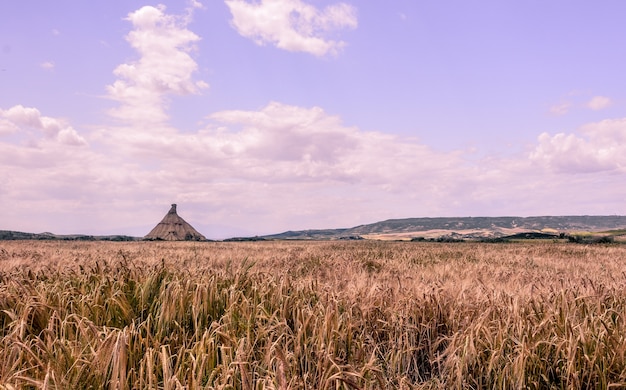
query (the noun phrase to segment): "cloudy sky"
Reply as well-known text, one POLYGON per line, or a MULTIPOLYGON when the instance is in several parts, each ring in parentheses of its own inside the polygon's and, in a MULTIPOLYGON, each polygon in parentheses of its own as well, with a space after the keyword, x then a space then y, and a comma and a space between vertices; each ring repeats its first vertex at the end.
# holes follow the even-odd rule
POLYGON ((179 214, 209 238, 275 233, 292 229, 349 227, 391 218, 449 216, 626 214, 626 50, 624 45, 626 4, 623 0, 435 1, 409 0, 215 0, 151 2, 134 0, 61 0, 52 2, 0 1, 0 229, 36 232, 145 235, 176 202, 179 214))

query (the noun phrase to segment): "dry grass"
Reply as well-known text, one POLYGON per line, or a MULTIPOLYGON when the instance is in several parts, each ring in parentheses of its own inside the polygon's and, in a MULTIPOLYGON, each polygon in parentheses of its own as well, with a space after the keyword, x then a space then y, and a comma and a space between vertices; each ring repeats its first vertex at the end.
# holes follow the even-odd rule
POLYGON ((342 389, 529 388, 533 389, 626 388, 626 249, 625 245, 587 246, 557 243, 463 244, 365 242, 156 243, 0 242, 0 389, 44 388, 55 389, 145 388, 158 389, 342 389))

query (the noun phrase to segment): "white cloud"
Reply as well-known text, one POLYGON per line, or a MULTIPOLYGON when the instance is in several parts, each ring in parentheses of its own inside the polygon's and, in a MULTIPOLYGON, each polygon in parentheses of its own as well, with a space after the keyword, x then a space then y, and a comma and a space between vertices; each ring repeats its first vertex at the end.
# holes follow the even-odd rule
POLYGON ((139 60, 129 63, 119 65, 113 72, 119 78, 107 88, 109 97, 121 103, 120 107, 111 110, 111 115, 125 122, 137 125, 163 123, 168 119, 166 112, 168 95, 181 95, 198 94, 203 89, 208 88, 208 83, 194 80, 193 75, 199 67, 190 54, 194 49, 193 43, 201 39, 185 27, 190 20, 190 9, 185 17, 180 17, 164 14, 165 6, 154 7, 145 6, 129 14, 127 20, 131 22, 134 28, 127 36, 127 40, 140 55, 139 60))
POLYGON ((230 111, 214 113, 211 118, 222 124, 233 125, 243 128, 240 132, 215 134, 214 140, 223 143, 231 150, 237 150, 252 157, 262 159, 270 159, 278 161, 314 161, 327 163, 337 160, 345 149, 355 145, 354 140, 356 129, 343 127, 338 117, 328 116, 319 106, 309 109, 272 102, 259 111, 230 111))
POLYGON ((55 140, 62 144, 75 146, 86 145, 86 140, 81 136, 69 125, 64 120, 50 117, 44 116, 35 108, 25 107, 21 105, 17 105, 5 110, 0 109, 0 133, 4 128, 6 132, 16 132, 20 130, 35 129, 40 131, 49 139, 55 140))
POLYGON ((595 96, 587 103, 587 107, 595 111, 601 110, 609 107, 612 103, 611 99, 607 97, 601 96, 595 96))
POLYGON ((564 115, 568 113, 571 107, 571 104, 567 102, 563 102, 565 103, 561 103, 551 106, 549 110, 551 114, 559 116, 564 115))
POLYGON ((320 10, 315 7, 300 0, 262 0, 258 2, 250 2, 246 0, 224 0, 233 15, 231 23, 240 35, 252 39, 259 45, 272 44, 281 49, 297 52, 305 52, 318 56, 324 56, 328 54, 336 54, 347 44, 343 41, 332 40, 326 36, 334 30, 345 28, 356 28, 358 23, 355 8, 345 3, 337 3, 320 10))
POLYGON ((462 171, 459 153, 437 153, 414 141, 378 132, 363 132, 356 128, 343 125, 339 117, 327 114, 321 107, 305 108, 272 102, 258 111, 225 111, 212 114, 210 118, 213 122, 209 127, 194 134, 184 133, 169 134, 165 137, 147 137, 125 136, 120 132, 106 142, 125 145, 133 154, 167 161, 170 167, 179 167, 180 173, 197 172, 196 180, 201 180, 202 176, 277 183, 282 182, 330 181, 384 186, 388 189, 399 188, 415 181, 434 180, 449 173, 462 171))
POLYGON ((48 61, 40 64, 40 67, 46 70, 50 70, 54 69, 55 65, 53 62, 48 61))
POLYGON ((2 110, 0 110, 0 135, 4 135, 11 134, 15 133, 19 131, 19 127, 15 125, 12 121, 2 118, 2 110))
POLYGON ((22 105, 18 105, 6 110, 0 110, 0 117, 4 118, 4 119, 9 121, 15 125, 20 125, 38 128, 41 128, 43 125, 41 121, 41 114, 37 109, 24 107, 22 105))
POLYGON ((58 141, 66 145, 80 146, 86 144, 86 140, 77 133, 72 127, 67 127, 60 130, 57 136, 58 141))
POLYGON ((578 91, 571 91, 568 95, 567 101, 562 102, 554 105, 549 108, 549 112, 554 115, 561 116, 570 112, 574 108, 580 109, 581 108, 585 108, 597 111, 605 109, 611 106, 613 103, 610 98, 603 96, 595 96, 587 101, 578 91))
POLYGON ((581 135, 560 133, 551 136, 547 133, 541 134, 538 139, 538 144, 530 155, 531 159, 559 172, 573 173, 596 172, 604 171, 613 172, 626 172, 626 118, 621 119, 607 120, 583 126, 580 130, 581 135))
POLYGON ((188 6, 186 9, 186 21, 188 24, 191 20, 193 16, 193 12, 197 9, 205 9, 204 5, 200 2, 196 0, 189 0, 188 2, 188 6))
POLYGON ((607 145, 620 144, 626 146, 626 118, 621 118, 617 119, 608 119, 598 122, 585 125, 579 130, 589 138, 600 144, 607 145))

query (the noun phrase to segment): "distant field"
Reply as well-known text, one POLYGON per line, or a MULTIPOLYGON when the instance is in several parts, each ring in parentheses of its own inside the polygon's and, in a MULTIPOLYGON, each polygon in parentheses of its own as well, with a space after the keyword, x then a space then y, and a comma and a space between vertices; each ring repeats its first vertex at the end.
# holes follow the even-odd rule
POLYGON ((144 388, 167 389, 189 388, 226 389, 425 389, 528 388, 535 389, 626 388, 626 246, 619 244, 586 245, 546 241, 503 244, 359 241, 301 242, 125 242, 0 241, 0 389, 44 388, 57 389, 144 388))

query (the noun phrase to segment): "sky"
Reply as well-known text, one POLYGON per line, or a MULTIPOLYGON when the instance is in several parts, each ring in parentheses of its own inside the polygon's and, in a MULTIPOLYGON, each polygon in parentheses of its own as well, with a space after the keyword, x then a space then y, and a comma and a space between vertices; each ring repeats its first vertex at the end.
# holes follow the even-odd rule
POLYGON ((176 202, 179 214, 208 238, 261 235, 293 230, 350 227, 392 218, 466 216, 626 215, 626 45, 625 2, 621 0, 435 1, 411 0, 202 0, 149 2, 145 0, 0 1, 0 230, 145 236, 176 202))

